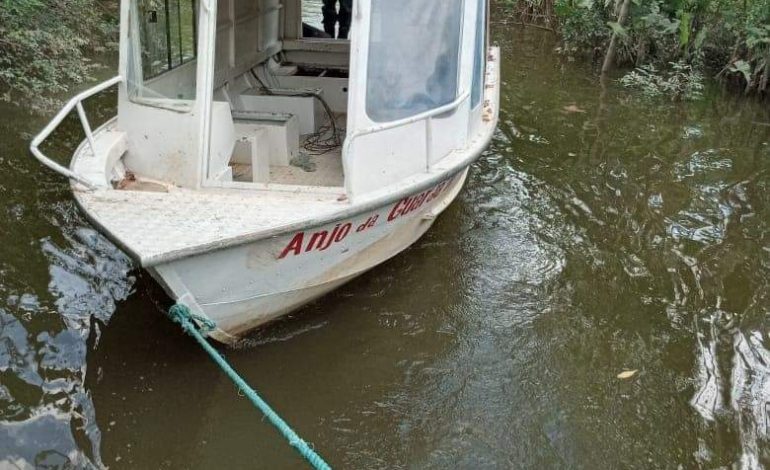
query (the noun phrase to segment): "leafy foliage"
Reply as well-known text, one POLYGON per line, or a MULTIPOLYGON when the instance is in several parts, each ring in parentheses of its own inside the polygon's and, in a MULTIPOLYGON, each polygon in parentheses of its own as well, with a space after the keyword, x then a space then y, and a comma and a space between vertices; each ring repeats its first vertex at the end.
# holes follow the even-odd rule
POLYGON ((50 110, 57 102, 55 95, 69 91, 72 86, 91 78, 94 68, 98 66, 89 57, 114 45, 117 23, 115 16, 116 6, 113 2, 100 2, 96 0, 0 0, 0 99, 16 103, 37 111, 50 110))
MULTIPOLYGON (((770 76, 770 0, 632 0, 628 19, 622 26, 618 22, 618 12, 624 0, 554 0, 553 17, 550 21, 559 33, 563 42, 562 50, 570 54, 587 53, 596 57, 607 48, 611 36, 615 34, 618 45, 615 59, 618 64, 637 67, 627 82, 641 82, 645 77, 650 78, 653 70, 665 80, 685 73, 685 64, 691 72, 703 73, 710 70, 726 82, 740 84, 746 92, 768 93, 770 76)), ((531 11, 534 0, 507 0, 510 6, 528 2, 531 11)))
POLYGON ((667 96, 674 100, 696 100, 702 97, 704 88, 702 75, 689 64, 680 61, 670 63, 668 70, 660 71, 652 65, 643 65, 623 76, 619 82, 625 87, 639 89, 646 96, 652 98, 667 96))
POLYGON ((609 41, 612 31, 606 27, 606 19, 601 10, 592 8, 593 1, 584 0, 575 6, 562 1, 558 2, 555 10, 559 18, 561 25, 560 29, 566 51, 573 54, 583 51, 588 51, 595 53, 600 51, 600 45, 604 45, 609 41))

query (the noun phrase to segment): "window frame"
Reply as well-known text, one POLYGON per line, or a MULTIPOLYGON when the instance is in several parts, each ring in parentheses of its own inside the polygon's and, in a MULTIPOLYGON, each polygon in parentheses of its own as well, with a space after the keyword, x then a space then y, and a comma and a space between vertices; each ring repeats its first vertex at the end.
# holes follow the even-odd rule
POLYGON ((477 9, 476 27, 474 41, 474 52, 473 75, 471 85, 471 94, 470 109, 475 110, 483 103, 484 93, 484 85, 486 70, 487 39, 488 31, 487 25, 488 15, 487 0, 476 0, 478 3, 476 7, 477 9))

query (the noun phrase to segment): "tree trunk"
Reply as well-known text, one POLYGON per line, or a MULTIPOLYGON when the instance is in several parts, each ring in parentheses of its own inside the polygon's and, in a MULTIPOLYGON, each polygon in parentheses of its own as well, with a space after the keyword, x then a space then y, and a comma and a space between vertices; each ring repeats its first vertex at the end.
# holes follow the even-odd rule
POLYGON ((761 78, 759 84, 758 91, 763 92, 767 91, 767 86, 770 79, 770 50, 769 48, 765 55, 765 62, 764 67, 761 78))
MULTIPOLYGON (((601 71, 603 76, 609 73, 609 72, 612 67, 615 55, 615 51, 617 46, 618 36, 618 32, 613 32, 604 60, 601 71)), ((629 12, 631 0, 623 0, 618 17, 618 24, 622 27, 627 19, 629 12)))

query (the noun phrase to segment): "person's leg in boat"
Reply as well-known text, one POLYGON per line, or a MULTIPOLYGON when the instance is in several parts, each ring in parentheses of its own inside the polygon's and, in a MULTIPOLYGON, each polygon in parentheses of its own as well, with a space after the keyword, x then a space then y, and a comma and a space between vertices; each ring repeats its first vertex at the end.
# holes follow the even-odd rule
POLYGON ((339 21, 339 33, 337 37, 341 39, 347 39, 349 33, 351 21, 352 13, 352 0, 340 0, 340 6, 338 15, 339 21))
POLYGON ((336 37, 335 36, 335 27, 338 17, 336 6, 337 0, 323 0, 322 11, 324 31, 332 38, 336 37))

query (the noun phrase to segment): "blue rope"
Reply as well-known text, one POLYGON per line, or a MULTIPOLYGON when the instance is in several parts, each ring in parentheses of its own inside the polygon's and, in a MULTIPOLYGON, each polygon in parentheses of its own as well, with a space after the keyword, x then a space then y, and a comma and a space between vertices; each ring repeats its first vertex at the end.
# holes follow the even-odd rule
POLYGON ((180 304, 176 304, 170 308, 168 313, 173 321, 180 324, 183 330, 194 338, 236 385, 281 433, 296 450, 317 470, 331 470, 331 468, 305 441, 301 439, 283 419, 262 399, 254 389, 250 387, 206 339, 203 335, 215 329, 216 325, 209 319, 191 313, 188 307, 180 304), (201 325, 200 329, 196 326, 195 321, 201 325))

